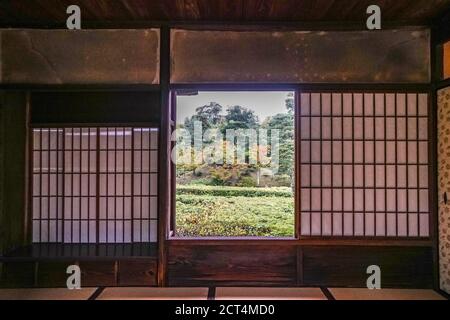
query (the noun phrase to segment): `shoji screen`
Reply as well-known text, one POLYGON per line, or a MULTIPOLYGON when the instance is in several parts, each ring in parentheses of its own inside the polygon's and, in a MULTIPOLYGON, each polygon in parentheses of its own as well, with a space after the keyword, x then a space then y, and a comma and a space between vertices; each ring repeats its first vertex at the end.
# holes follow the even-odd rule
POLYGON ((149 128, 97 127, 99 128, 33 128, 33 186, 32 191, 33 243, 126 243, 157 242, 157 188, 158 130, 149 128))
POLYGON ((428 94, 382 93, 301 93, 299 111, 300 157, 300 180, 301 236, 429 237, 428 154, 428 94))

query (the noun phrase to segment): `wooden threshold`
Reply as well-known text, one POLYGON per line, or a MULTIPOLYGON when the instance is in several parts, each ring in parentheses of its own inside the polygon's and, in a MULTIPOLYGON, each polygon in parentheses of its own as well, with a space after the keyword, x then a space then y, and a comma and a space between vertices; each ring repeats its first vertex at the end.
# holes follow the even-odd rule
POLYGON ((265 245, 288 246, 395 246, 418 247, 431 247, 433 244, 431 240, 410 240, 378 239, 310 239, 271 239, 263 238, 259 239, 251 238, 247 239, 237 238, 205 238, 201 239, 197 238, 172 238, 167 241, 168 246, 211 246, 224 245, 231 246, 254 245, 265 245))

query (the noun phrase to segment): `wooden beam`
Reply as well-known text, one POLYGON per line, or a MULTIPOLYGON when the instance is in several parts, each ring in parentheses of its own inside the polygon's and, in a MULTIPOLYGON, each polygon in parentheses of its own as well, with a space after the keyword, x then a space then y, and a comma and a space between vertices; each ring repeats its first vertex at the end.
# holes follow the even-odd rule
POLYGON ((160 38, 160 77, 161 99, 161 120, 160 129, 159 152, 159 196, 158 237, 159 250, 158 257, 158 268, 157 277, 159 286, 166 286, 166 280, 167 256, 166 240, 168 236, 168 222, 171 209, 170 198, 170 107, 170 89, 169 85, 170 81, 170 32, 169 28, 165 27, 161 29, 160 38))

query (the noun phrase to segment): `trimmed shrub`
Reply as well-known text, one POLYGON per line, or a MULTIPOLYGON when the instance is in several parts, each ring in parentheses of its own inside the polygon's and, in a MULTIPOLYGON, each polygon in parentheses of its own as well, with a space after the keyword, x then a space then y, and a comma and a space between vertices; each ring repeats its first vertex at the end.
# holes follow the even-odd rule
POLYGON ((254 178, 249 176, 243 176, 245 177, 241 177, 239 182, 238 185, 240 187, 257 187, 256 182, 254 178))
POLYGON ((266 188, 238 187, 209 186, 205 186, 197 185, 199 186, 187 185, 177 185, 177 194, 180 195, 208 195, 212 196, 235 197, 293 197, 293 193, 291 189, 286 187, 266 188))

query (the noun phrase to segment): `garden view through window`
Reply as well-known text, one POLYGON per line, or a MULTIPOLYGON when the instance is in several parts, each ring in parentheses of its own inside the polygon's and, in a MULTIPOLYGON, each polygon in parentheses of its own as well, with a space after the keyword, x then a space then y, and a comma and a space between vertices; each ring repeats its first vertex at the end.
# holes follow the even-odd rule
POLYGON ((187 94, 177 94, 176 107, 176 130, 172 139, 175 143, 171 158, 176 164, 176 206, 174 231, 177 237, 295 237, 294 195, 295 179, 294 167, 295 155, 294 134, 295 93, 290 91, 200 91, 187 94))

